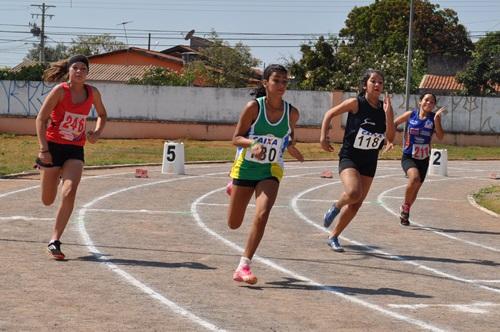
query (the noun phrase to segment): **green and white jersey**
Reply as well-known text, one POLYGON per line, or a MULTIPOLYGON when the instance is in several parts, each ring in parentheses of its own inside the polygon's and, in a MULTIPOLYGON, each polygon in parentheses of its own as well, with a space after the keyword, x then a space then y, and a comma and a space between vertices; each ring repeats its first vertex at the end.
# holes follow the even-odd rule
POLYGON ((291 106, 288 102, 284 102, 284 107, 283 114, 280 120, 273 124, 267 119, 265 102, 266 97, 256 98, 259 108, 259 113, 255 121, 250 128, 247 137, 263 145, 264 154, 261 159, 257 159, 251 152, 250 147, 246 148, 238 147, 235 159, 230 174, 231 178, 245 180, 262 180, 267 178, 276 177, 279 181, 283 178, 284 169, 283 154, 290 140, 290 135, 291 131, 289 123, 289 117, 291 106))

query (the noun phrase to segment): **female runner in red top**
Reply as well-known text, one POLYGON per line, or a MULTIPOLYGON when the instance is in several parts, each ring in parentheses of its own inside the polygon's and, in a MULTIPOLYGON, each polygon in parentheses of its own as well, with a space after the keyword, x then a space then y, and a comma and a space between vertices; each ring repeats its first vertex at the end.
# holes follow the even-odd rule
POLYGON ((82 175, 84 163, 84 146, 87 139, 91 143, 95 143, 100 136, 105 125, 107 116, 99 91, 94 87, 84 84, 89 70, 89 61, 84 55, 76 55, 67 60, 54 63, 44 74, 44 80, 53 82, 68 78, 67 81, 55 86, 44 101, 36 119, 36 129, 40 149, 36 160, 41 172, 41 201, 47 206, 52 204, 56 197, 59 183, 62 179, 61 193, 62 195, 61 204, 57 212, 56 219, 48 247, 48 252, 54 259, 61 260, 65 257, 60 248, 61 244, 60 239, 73 210, 77 188, 82 175), (93 104, 97 113, 97 120, 95 130, 86 131, 86 119, 93 104))

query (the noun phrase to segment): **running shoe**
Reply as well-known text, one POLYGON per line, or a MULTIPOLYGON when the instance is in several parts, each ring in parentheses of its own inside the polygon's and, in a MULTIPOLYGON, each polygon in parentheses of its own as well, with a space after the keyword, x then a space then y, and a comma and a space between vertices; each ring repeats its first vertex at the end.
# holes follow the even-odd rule
POLYGON ((56 260, 63 260, 65 259, 65 255, 62 252, 60 246, 61 246, 61 242, 58 240, 57 240, 49 243, 47 250, 49 255, 55 259, 56 260))
POLYGON ((257 277, 252 273, 249 265, 243 265, 243 266, 237 269, 236 270, 233 274, 233 281, 244 282, 249 284, 253 284, 257 283, 257 277))
POLYGON ((344 252, 344 249, 340 244, 337 237, 333 236, 334 237, 329 237, 327 243, 331 249, 337 252, 344 252))
POLYGON ((407 205, 405 203, 400 209, 400 224, 404 226, 408 226, 410 225, 409 218, 409 209, 407 205))
POLYGON ((327 228, 330 226, 337 215, 340 211, 340 209, 335 206, 335 204, 325 213, 324 218, 324 227, 327 228))

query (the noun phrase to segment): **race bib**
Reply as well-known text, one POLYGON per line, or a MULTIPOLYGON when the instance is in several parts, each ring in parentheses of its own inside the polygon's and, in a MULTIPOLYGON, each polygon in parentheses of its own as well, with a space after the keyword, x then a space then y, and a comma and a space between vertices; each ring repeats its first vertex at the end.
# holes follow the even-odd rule
POLYGON ((255 135, 255 136, 248 137, 253 140, 262 144, 263 155, 259 159, 253 155, 251 149, 247 148, 245 156, 245 160, 247 160, 263 164, 274 163, 279 162, 281 158, 281 154, 283 143, 283 139, 272 136, 261 136, 255 135))
POLYGON ((356 136, 354 143, 354 148, 364 150, 368 150, 379 149, 379 148, 384 140, 385 136, 384 134, 377 133, 373 133, 362 128, 360 128, 356 136))
POLYGON ((63 121, 60 124, 59 129, 59 133, 62 138, 69 141, 77 141, 81 140, 81 139, 86 127, 86 116, 81 114, 77 114, 68 112, 65 112, 63 121))
POLYGON ((430 153, 430 148, 429 144, 413 144, 412 152, 412 156, 414 159, 421 160, 428 158, 430 153))

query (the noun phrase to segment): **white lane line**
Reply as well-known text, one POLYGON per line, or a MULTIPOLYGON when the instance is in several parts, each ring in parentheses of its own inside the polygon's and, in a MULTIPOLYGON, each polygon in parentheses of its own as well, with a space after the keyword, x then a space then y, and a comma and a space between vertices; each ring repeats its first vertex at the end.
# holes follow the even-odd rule
MULTIPOLYGON (((27 191, 38 188, 41 186, 39 185, 34 185, 36 186, 32 186, 17 190, 11 191, 6 193, 0 194, 0 198, 6 197, 15 194, 22 192, 27 191)), ((119 175, 128 174, 131 172, 126 172, 128 173, 113 173, 109 174, 92 176, 88 176, 82 177, 82 181, 88 179, 102 178, 107 177, 119 175)))
MULTIPOLYGON (((478 247, 492 251, 496 252, 500 252, 500 249, 493 247, 484 245, 480 243, 462 239, 458 237, 433 229, 416 222, 412 219, 410 219, 411 223, 418 226, 423 229, 427 230, 441 236, 443 236, 453 240, 461 242, 478 247)), ((382 207, 387 211, 393 215, 399 218, 400 213, 391 209, 385 204, 383 200, 386 194, 392 191, 406 187, 406 184, 394 187, 384 191, 378 195, 377 200, 382 207)), ((459 180, 463 178, 447 178, 445 179, 428 180, 427 182, 435 182, 442 181, 459 180)))
MULTIPOLYGON (((131 186, 110 192, 95 199, 85 204, 78 212, 77 222, 79 231, 82 238, 90 253, 94 254, 100 262, 104 264, 113 272, 120 276, 126 281, 140 290, 152 298, 167 306, 172 311, 177 314, 186 318, 192 322, 212 331, 225 331, 210 322, 201 318, 167 298, 120 268, 116 265, 109 261, 108 257, 104 255, 96 248, 85 227, 85 214, 88 208, 98 202, 111 196, 131 190, 165 183, 183 180, 189 180, 199 178, 204 176, 191 176, 189 177, 182 177, 163 180, 131 186)), ((220 174, 222 173, 213 173, 206 176, 220 174)))
MULTIPOLYGON (((344 293, 344 291, 336 287, 323 285, 313 280, 285 268, 275 263, 271 260, 255 255, 253 259, 265 265, 282 273, 289 275, 295 279, 300 280, 312 286, 316 287, 340 297, 348 301, 368 308, 388 316, 422 328, 427 330, 436 331, 444 331, 444 330, 421 320, 415 319, 384 308, 380 306, 344 293)), ((225 186, 211 191, 197 198, 191 205, 191 212, 198 225, 209 234, 233 249, 240 253, 243 252, 243 248, 223 237, 211 229, 204 223, 197 210, 197 206, 207 197, 217 192, 225 190, 225 186)), ((321 185, 321 187, 332 184, 331 183, 321 185)))
MULTIPOLYGON (((227 203, 200 203, 200 205, 213 206, 229 206, 229 204, 227 203)), ((289 209, 289 206, 287 205, 274 205, 273 207, 289 209)), ((249 207, 255 207, 255 204, 248 204, 249 207)))
POLYGON ((7 220, 7 221, 11 220, 15 220, 34 221, 53 221, 56 219, 54 218, 47 218, 37 217, 19 216, 10 216, 6 217, 0 217, 0 220, 7 220))
POLYGON ((32 186, 21 189, 16 190, 8 192, 1 194, 0 193, 0 198, 7 197, 7 196, 23 192, 38 188, 41 186, 39 185, 35 185, 37 186, 32 186))
POLYGON ((469 304, 388 304, 388 306, 392 308, 416 310, 421 309, 437 307, 441 307, 448 308, 461 312, 479 314, 484 314, 489 312, 486 308, 498 307, 500 304, 496 303, 484 302, 476 302, 469 304))
MULTIPOLYGON (((338 201, 336 200, 329 199, 331 200, 325 199, 314 199, 300 198, 299 201, 312 202, 328 203, 332 204, 336 202, 338 201)), ((372 204, 372 202, 370 201, 364 201, 363 204, 372 204)))
POLYGON ((141 214, 149 214, 153 215, 164 214, 190 214, 190 212, 188 211, 178 211, 160 210, 156 210, 138 209, 134 210, 128 209, 104 209, 94 208, 92 209, 86 209, 86 211, 91 212, 95 212, 116 213, 123 213, 127 214, 128 213, 132 214, 136 213, 141 214))
POLYGON ((473 195, 468 195, 467 198, 468 202, 473 206, 478 209, 494 217, 498 218, 499 216, 498 214, 490 210, 483 207, 478 204, 477 203, 473 197, 473 195))
MULTIPOLYGON (((407 259, 407 258, 392 254, 372 247, 368 245, 348 238, 342 235, 340 238, 356 245, 364 248, 369 252, 376 253, 390 259, 414 266, 440 276, 456 281, 469 284, 482 289, 500 294, 500 289, 494 288, 477 283, 472 280, 467 279, 450 274, 407 259)), ((298 207, 297 202, 300 197, 308 193, 323 187, 327 185, 322 185, 313 187, 301 192, 294 197, 291 204, 294 211, 302 220, 314 227, 326 233, 330 233, 321 224, 321 226, 316 223, 303 214, 298 207)), ((392 174, 375 178, 376 179, 393 176, 392 174)), ((338 181, 331 184, 337 184, 341 182, 338 181)))
MULTIPOLYGON (((421 197, 419 195, 418 200, 420 200, 437 201, 456 202, 463 202, 463 200, 455 199, 443 199, 439 198, 421 197)), ((404 196, 384 196, 384 198, 390 199, 394 199, 403 200, 404 198, 404 196)))
POLYGON ((471 280, 475 282, 490 283, 500 283, 500 280, 483 279, 482 280, 480 279, 476 279, 478 280, 471 280))

